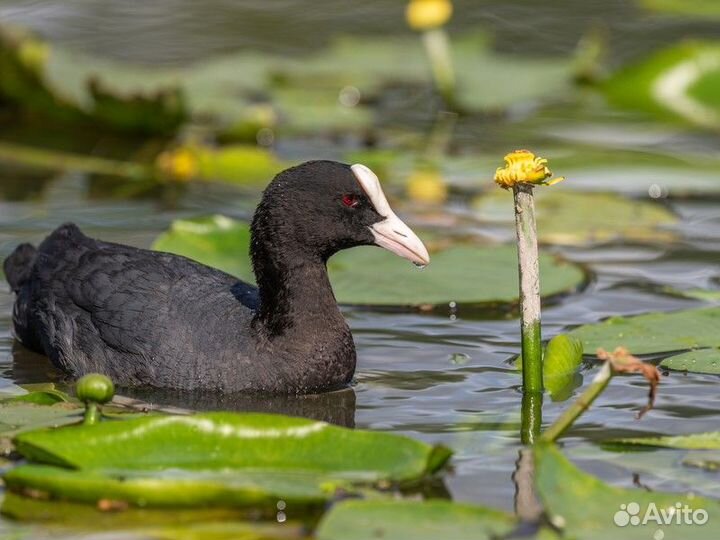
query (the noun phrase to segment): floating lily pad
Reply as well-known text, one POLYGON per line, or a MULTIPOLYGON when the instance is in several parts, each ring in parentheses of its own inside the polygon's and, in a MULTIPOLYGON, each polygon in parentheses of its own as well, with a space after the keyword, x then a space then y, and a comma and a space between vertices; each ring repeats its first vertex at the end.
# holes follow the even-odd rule
POLYGON ((251 470, 230 474, 226 471, 213 473, 181 470, 172 470, 166 473, 133 471, 120 468, 107 471, 91 470, 75 470, 45 465, 21 465, 10 470, 3 477, 7 488, 20 492, 42 493, 47 497, 91 504, 101 500, 120 501, 136 506, 156 508, 161 507, 253 507, 259 509, 274 509, 278 500, 283 500, 296 510, 302 505, 306 509, 323 505, 342 484, 338 482, 332 483, 321 475, 313 472, 251 470))
POLYGON ((577 468, 560 453, 556 446, 543 444, 534 448, 536 489, 545 509, 553 523, 563 530, 565 537, 603 540, 620 537, 629 540, 648 540, 658 528, 662 530, 665 538, 681 538, 689 540, 703 540, 720 533, 720 503, 715 500, 680 493, 650 492, 643 489, 625 489, 611 486, 577 468), (694 510, 704 510, 709 518, 704 525, 682 523, 678 524, 673 516, 677 509, 676 503, 694 510), (650 521, 642 525, 643 517, 651 514, 654 505, 659 517, 661 510, 667 517, 670 510, 669 523, 660 524, 650 521), (631 519, 634 515, 640 519, 636 525, 631 519))
POLYGON ((670 288, 667 292, 678 296, 711 302, 716 302, 720 301, 720 291, 716 290, 697 289, 681 290, 670 288))
MULTIPOLYGON (((407 261, 376 247, 356 248, 342 252, 330 259, 328 267, 334 290, 339 302, 358 305, 375 305, 410 306, 443 304, 451 301, 470 304, 514 303, 518 299, 517 277, 513 270, 517 265, 516 249, 512 246, 481 246, 461 244, 431 254, 432 263, 421 272, 414 271, 407 261)), ((174 222, 170 230, 159 237, 153 245, 154 249, 183 255, 227 272, 249 282, 254 281, 249 258, 243 255, 249 253, 249 232, 247 224, 220 216, 174 222)), ((573 291, 585 281, 585 275, 580 268, 545 254, 540 259, 543 295, 548 296, 573 291)))
MULTIPOLYGON (((566 245, 582 245, 620 240, 665 242, 673 240, 676 236, 672 231, 662 228, 676 223, 677 218, 663 206, 651 202, 632 200, 613 193, 581 193, 558 189, 536 190, 536 205, 539 240, 544 243, 566 245)), ((484 220, 514 223, 512 193, 502 190, 494 189, 475 199, 474 206, 479 218, 484 220)))
POLYGON ((601 323, 584 325, 568 333, 581 340, 587 354, 591 354, 600 347, 610 351, 619 346, 626 347, 632 354, 647 354, 680 351, 705 347, 720 347, 720 308, 714 307, 663 313, 654 313, 630 317, 613 317, 601 323))
POLYGON ((132 70, 116 63, 98 60, 75 54, 58 47, 52 47, 23 29, 14 27, 0 26, 0 94, 37 112, 65 120, 84 122, 92 121, 119 129, 152 133, 173 133, 185 119, 187 111, 181 89, 168 77, 163 78, 149 70, 132 70))
MULTIPOLYGON (((248 520, 248 510, 243 508, 183 508, 181 512, 172 509, 142 508, 125 508, 115 502, 115 508, 123 511, 100 511, 92 506, 64 501, 35 499, 6 492, 2 505, 2 515, 12 518, 13 528, 7 527, 7 519, 0 528, 0 537, 16 540, 27 539, 60 539, 75 540, 87 538, 97 538, 98 531, 103 531, 102 535, 125 539, 182 540, 267 540, 298 539, 303 537, 301 523, 293 521, 301 516, 291 508, 287 508, 287 521, 283 523, 271 523, 248 520), (29 533, 25 536, 15 535, 17 528, 29 533), (2 535, 11 531, 13 535, 2 535)), ((106 500, 111 509, 113 502, 106 500)))
POLYGON ((720 374, 720 349, 703 349, 695 351, 691 351, 665 359, 660 363, 660 367, 677 371, 684 371, 694 373, 712 374, 715 375, 720 374))
POLYGON ((640 4, 647 9, 661 13, 691 17, 701 19, 716 18, 720 18, 720 4, 715 0, 640 0, 640 4))
POLYGON ((543 360, 543 375, 544 385, 554 400, 562 400, 567 398, 582 379, 578 372, 583 358, 583 347, 580 340, 562 333, 550 340, 545 350, 543 360))
POLYGON ((84 409, 77 404, 59 402, 50 406, 46 404, 37 404, 31 401, 21 401, 7 402, 0 404, 0 435, 7 437, 25 431, 47 427, 56 427, 81 421, 84 409))
POLYGON ((716 452, 703 452, 691 452, 683 458, 682 463, 684 465, 690 467, 702 469, 711 472, 716 472, 720 471, 720 453, 716 452))
POLYGON ((393 540, 407 539, 422 540, 435 540, 439 538, 458 539, 462 538, 487 539, 503 537, 517 526, 517 521, 512 515, 496 510, 439 500, 425 501, 373 501, 351 500, 335 505, 321 522, 316 532, 316 539, 321 540, 374 540, 378 539, 393 540))
POLYGON ((450 451, 407 438, 383 433, 346 429, 322 422, 277 415, 253 414, 210 413, 191 416, 156 416, 48 431, 37 431, 19 435, 16 440, 18 451, 32 461, 82 469, 124 469, 130 471, 158 471, 174 468, 201 471, 260 469, 315 472, 342 478, 370 481, 383 480, 403 481, 416 479, 439 468, 449 457, 450 451))
MULTIPOLYGON (((101 122, 115 128, 165 133, 175 131, 185 120, 213 127, 221 133, 244 133, 243 125, 294 128, 304 130, 368 127, 373 119, 373 113, 365 104, 378 96, 385 87, 393 85, 426 86, 431 84, 430 70, 422 41, 415 36, 387 38, 343 38, 317 54, 293 57, 247 52, 230 55, 184 69, 150 69, 100 59, 66 50, 62 46, 51 45, 24 31, 3 27, 0 42, 0 94, 34 110, 65 119, 101 122), (273 112, 256 114, 259 107, 273 112)), ((503 109, 516 102, 554 98, 571 89, 572 59, 526 58, 494 53, 487 37, 478 31, 453 40, 452 52, 458 78, 459 102, 468 109, 503 109)))
POLYGON ((117 500, 140 506, 182 506, 207 505, 255 507, 266 510, 281 499, 312 507, 320 506, 332 497, 336 488, 360 482, 392 481, 403 482, 416 481, 442 467, 451 454, 449 450, 404 437, 382 433, 347 429, 316 421, 275 415, 253 414, 209 413, 195 416, 155 416, 25 433, 15 439, 16 449, 32 463, 15 468, 5 474, 6 485, 16 491, 41 491, 54 497, 80 502, 95 502, 102 499, 117 500))
MULTIPOLYGON (((583 350, 582 343, 576 338, 564 334, 560 334, 549 341, 544 351, 543 358, 543 376, 544 386, 554 401, 561 401, 568 398, 572 392, 582 381, 582 376, 577 372, 583 360, 583 350)), ((522 372, 522 362, 519 356, 516 362, 518 371, 522 372)))
POLYGON ((57 403, 65 402, 69 402, 69 396, 66 394, 57 390, 47 390, 41 391, 29 392, 25 394, 12 397, 2 401, 4 403, 31 403, 37 405, 53 405, 57 403))
POLYGON ((605 83, 603 87, 610 101, 620 106, 646 111, 664 118, 679 118, 697 125, 714 129, 720 127, 720 42, 708 42, 688 41, 662 50, 643 62, 626 67, 605 83))
POLYGON ((268 150, 248 145, 230 145, 218 148, 213 148, 196 144, 189 144, 162 153, 156 160, 156 167, 161 174, 169 178, 184 180, 190 179, 216 181, 246 185, 265 185, 278 173, 291 165, 280 160, 268 150))
POLYGON ((613 445, 640 446, 672 448, 695 450, 716 450, 720 449, 720 432, 708 432, 695 434, 678 436, 649 437, 627 438, 614 439, 608 442, 613 445))

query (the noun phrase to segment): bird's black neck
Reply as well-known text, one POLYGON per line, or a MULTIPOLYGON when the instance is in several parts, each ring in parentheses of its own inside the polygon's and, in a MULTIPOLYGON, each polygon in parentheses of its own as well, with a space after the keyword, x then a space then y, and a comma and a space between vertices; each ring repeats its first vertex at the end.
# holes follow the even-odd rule
POLYGON ((275 234, 262 227, 254 227, 251 251, 251 256, 259 290, 260 304, 252 324, 262 327, 269 339, 298 332, 309 332, 332 331, 333 326, 339 326, 338 330, 346 330, 346 325, 337 305, 327 273, 326 262, 322 257, 306 252, 284 239, 282 235, 275 234))

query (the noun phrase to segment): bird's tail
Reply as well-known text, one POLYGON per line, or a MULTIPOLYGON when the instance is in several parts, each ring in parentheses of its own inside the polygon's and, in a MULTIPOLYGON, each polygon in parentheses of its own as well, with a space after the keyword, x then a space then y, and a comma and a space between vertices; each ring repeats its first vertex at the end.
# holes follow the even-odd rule
POLYGON ((26 243, 18 246, 4 261, 3 267, 6 278, 12 290, 16 292, 20 289, 25 282, 29 280, 31 275, 33 266, 37 255, 37 250, 33 245, 26 243))

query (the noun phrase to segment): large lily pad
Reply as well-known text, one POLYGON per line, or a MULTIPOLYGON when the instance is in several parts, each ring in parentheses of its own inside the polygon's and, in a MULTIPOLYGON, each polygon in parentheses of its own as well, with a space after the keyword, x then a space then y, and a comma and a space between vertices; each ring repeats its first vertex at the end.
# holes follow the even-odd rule
POLYGON ((647 354, 680 351, 705 347, 720 347, 720 308, 713 307, 665 313, 654 313, 630 317, 613 317, 601 323, 585 325, 571 331, 570 335, 581 339, 586 353, 591 353, 599 348, 613 350, 619 346, 625 346, 632 354, 647 354))
MULTIPOLYGON (((567 245, 580 245, 613 241, 617 240, 666 242, 674 239, 675 235, 671 231, 661 228, 674 224, 678 219, 665 207, 649 202, 628 199, 614 193, 581 193, 558 189, 548 190, 536 190, 536 205, 539 240, 545 243, 567 245)), ((507 191, 494 189, 475 200, 474 207, 479 217, 484 220, 512 223, 514 219, 512 194, 507 191)))
POLYGON ((720 349, 702 349, 673 356, 666 359, 661 362, 660 367, 672 370, 716 375, 720 374, 720 349))
POLYGON ((364 501, 358 500, 344 502, 334 506, 321 522, 316 532, 316 539, 321 540, 398 540, 411 538, 415 540, 435 540, 439 538, 458 539, 462 538, 485 539, 498 538, 510 532, 518 524, 512 515, 497 510, 446 501, 434 500, 425 502, 415 501, 364 501))
POLYGON ((46 402, 41 404, 19 397, 0 404, 0 435, 7 437, 26 431, 46 427, 55 427, 79 422, 82 418, 83 410, 79 405, 65 402, 58 402, 52 405, 46 402))
POLYGON ((646 111, 664 118, 679 118, 700 126, 715 129, 720 126, 720 42, 708 42, 688 41, 662 50, 643 62, 626 67, 609 80, 603 87, 610 100, 617 105, 646 111))
MULTIPOLYGON (((414 271, 407 261, 375 247, 356 248, 339 253, 329 261, 328 267, 333 287, 339 302, 358 305, 401 306, 435 305, 450 302, 477 304, 512 303, 517 301, 518 294, 516 273, 517 257, 514 246, 482 246, 462 244, 432 253, 430 265, 421 272, 414 271)), ((170 230, 159 237, 153 245, 154 249, 180 254, 225 271, 249 282, 254 281, 249 258, 249 232, 247 224, 220 216, 174 222, 170 230)), ((580 268, 546 254, 541 256, 542 294, 546 296, 573 291, 585 281, 585 275, 580 268)))
POLYGON ((0 525, 0 538, 18 540, 26 539, 37 540, 54 539, 73 540, 97 538, 99 530, 102 536, 132 540, 285 540, 304 538, 301 523, 293 520, 300 515, 291 509, 285 516, 288 520, 282 523, 259 522, 248 519, 247 508, 183 508, 180 513, 175 509, 141 508, 124 508, 120 505, 116 506, 119 511, 100 511, 92 506, 64 501, 35 499, 7 492, 2 502, 2 514, 14 521, 4 520, 0 525))
POLYGON ((631 446, 641 446, 656 447, 673 448, 695 450, 716 450, 720 449, 720 432, 708 432, 688 435, 676 436, 648 437, 626 438, 614 439, 609 443, 631 446))
POLYGON ((91 470, 75 470, 45 465, 22 465, 8 471, 3 478, 8 489, 23 493, 42 493, 44 497, 92 504, 102 500, 119 501, 141 507, 247 507, 273 510, 278 500, 283 500, 297 511, 299 505, 307 509, 320 506, 328 500, 343 483, 329 481, 320 474, 313 472, 268 471, 218 472, 213 473, 181 470, 172 470, 166 473, 130 471, 122 468, 107 471, 91 470))
MULTIPOLYGON (((240 133, 253 137, 258 128, 278 126, 306 130, 367 127, 374 118, 367 104, 389 85, 429 86, 431 80, 428 62, 421 40, 414 36, 387 38, 344 38, 320 53, 299 58, 243 51, 184 69, 147 69, 78 54, 44 42, 23 30, 4 28, 0 37, 0 94, 33 110, 64 119, 99 122, 115 128, 165 133, 173 131, 186 121, 213 127, 218 132, 228 135, 240 133)), ((554 98, 571 88, 572 59, 522 58, 492 52, 489 40, 479 31, 454 40, 452 50, 458 76, 458 92, 460 104, 469 109, 501 109, 520 101, 554 98)))
POLYGON ((545 509, 554 524, 560 527, 566 537, 603 540, 620 537, 629 540, 646 540, 650 538, 677 538, 703 540, 720 534, 720 503, 715 500, 679 493, 651 492, 641 489, 624 489, 608 485, 597 478, 581 471, 568 461, 555 446, 543 444, 534 448, 536 471, 536 489, 545 509), (704 509, 709 518, 704 525, 677 523, 674 517, 678 503, 694 510, 704 509), (652 521, 641 523, 651 505, 666 514, 672 511, 670 523, 659 525, 652 521), (653 536, 658 528, 664 532, 662 536, 653 536), (631 519, 636 516, 640 520, 637 525, 631 519))
POLYGON ((79 469, 123 469, 129 471, 160 471, 174 468, 191 471, 253 470, 302 471, 319 473, 339 478, 371 481, 384 480, 401 481, 414 480, 438 469, 450 456, 449 450, 408 438, 382 433, 341 428, 327 423, 277 415, 253 414, 210 413, 191 416, 154 416, 88 426, 75 426, 60 430, 28 432, 16 437, 17 450, 32 461, 79 469))
POLYGON ((32 463, 11 469, 4 478, 8 488, 21 493, 42 493, 55 498, 87 503, 108 499, 138 506, 215 506, 250 507, 270 512, 279 498, 308 509, 321 507, 341 486, 349 490, 352 484, 382 481, 411 482, 436 471, 448 460, 451 451, 408 438, 383 433, 345 429, 321 422, 276 415, 255 414, 210 413, 194 416, 157 416, 25 433, 15 439, 16 449, 32 463))
POLYGON ((715 0, 639 0, 641 5, 646 8, 653 11, 675 15, 686 16, 701 19, 716 18, 720 18, 720 4, 715 0))

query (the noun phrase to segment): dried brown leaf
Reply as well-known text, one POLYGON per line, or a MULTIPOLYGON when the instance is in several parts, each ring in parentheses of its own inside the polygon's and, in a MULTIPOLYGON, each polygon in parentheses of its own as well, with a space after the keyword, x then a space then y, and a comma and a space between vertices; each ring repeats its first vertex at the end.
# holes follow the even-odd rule
POLYGON ((653 408, 659 382, 661 374, 658 368, 652 364, 646 363, 634 356, 625 347, 617 347, 613 352, 609 352, 601 348, 596 351, 598 359, 609 362, 614 373, 639 373, 643 375, 648 382, 650 386, 647 405, 638 412, 637 417, 639 419, 647 412, 653 408))

